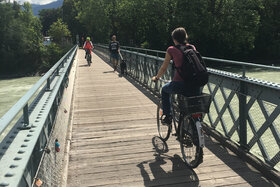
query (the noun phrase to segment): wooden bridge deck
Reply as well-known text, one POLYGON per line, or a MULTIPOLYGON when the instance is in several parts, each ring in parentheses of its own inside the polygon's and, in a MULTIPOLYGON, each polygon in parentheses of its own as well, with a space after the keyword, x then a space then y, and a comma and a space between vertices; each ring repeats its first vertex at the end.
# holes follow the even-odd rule
POLYGON ((204 162, 196 169, 192 170, 185 166, 181 158, 180 146, 173 136, 167 141, 168 151, 164 153, 158 153, 156 148, 160 149, 163 143, 157 138, 156 117, 156 106, 149 98, 149 93, 134 83, 123 77, 119 77, 117 72, 113 72, 110 66, 95 55, 93 57, 93 63, 91 67, 86 66, 86 62, 84 58, 84 52, 80 50, 77 54, 78 61, 74 92, 74 103, 72 136, 69 157, 68 175, 67 186, 71 187, 98 186, 179 186, 275 186, 272 182, 266 179, 257 171, 214 140, 210 137, 207 137, 206 146, 204 150, 204 162))

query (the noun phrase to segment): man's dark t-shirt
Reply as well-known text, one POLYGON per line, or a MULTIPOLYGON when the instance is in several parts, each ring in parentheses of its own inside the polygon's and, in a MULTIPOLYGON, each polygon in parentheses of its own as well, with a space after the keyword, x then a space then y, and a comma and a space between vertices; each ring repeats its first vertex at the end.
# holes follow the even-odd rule
POLYGON ((118 53, 118 50, 120 46, 118 41, 113 42, 115 41, 111 41, 109 45, 109 49, 111 53, 118 53))

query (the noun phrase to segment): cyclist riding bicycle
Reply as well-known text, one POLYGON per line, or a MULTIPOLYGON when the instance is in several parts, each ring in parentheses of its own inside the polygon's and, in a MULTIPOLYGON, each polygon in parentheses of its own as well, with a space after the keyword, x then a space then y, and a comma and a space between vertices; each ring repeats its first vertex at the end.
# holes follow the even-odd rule
MULTIPOLYGON (((85 57, 86 59, 87 54, 90 54, 91 56, 91 52, 94 48, 94 47, 91 41, 90 42, 90 37, 87 37, 85 43, 84 42, 83 48, 84 48, 86 52, 85 57)), ((91 62, 92 64, 92 61, 91 62)))
MULTIPOLYGON (((172 118, 170 104, 171 106, 170 99, 170 95, 173 94, 180 94, 188 97, 200 95, 203 87, 195 86, 189 84, 185 82, 178 71, 178 69, 176 69, 176 71, 172 81, 166 84, 162 87, 162 102, 163 118, 162 123, 167 125, 171 125, 172 121, 172 118)), ((196 50, 195 47, 187 42, 188 36, 184 28, 180 27, 175 29, 172 33, 172 38, 175 45, 176 46, 170 46, 167 50, 166 52, 164 61, 156 76, 152 77, 152 81, 157 81, 166 71, 169 65, 171 60, 173 60, 175 67, 182 67, 183 60, 184 58, 183 54, 178 47, 179 46, 189 46, 196 50)))

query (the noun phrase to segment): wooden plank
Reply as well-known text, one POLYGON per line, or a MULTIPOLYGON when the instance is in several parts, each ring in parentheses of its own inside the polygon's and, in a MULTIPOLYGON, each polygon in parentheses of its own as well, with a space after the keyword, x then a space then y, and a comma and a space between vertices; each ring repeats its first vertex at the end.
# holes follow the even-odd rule
POLYGON ((169 148, 162 153, 158 152, 154 146, 153 142, 158 134, 156 122, 156 105, 146 96, 149 92, 136 87, 124 78, 120 78, 116 72, 112 72, 112 68, 98 57, 93 54, 93 63, 91 67, 83 66, 87 63, 84 58, 84 52, 79 51, 77 55, 79 61, 75 83, 75 88, 72 136, 68 172, 68 186, 142 186, 212 186, 248 186, 252 185, 261 186, 274 186, 274 184, 261 176, 259 172, 244 162, 230 151, 218 143, 210 137, 206 137, 206 148, 204 148, 204 162, 197 168, 193 170, 189 169, 182 160, 179 144, 172 135, 166 145, 159 141, 157 147, 159 150, 163 145, 169 148))

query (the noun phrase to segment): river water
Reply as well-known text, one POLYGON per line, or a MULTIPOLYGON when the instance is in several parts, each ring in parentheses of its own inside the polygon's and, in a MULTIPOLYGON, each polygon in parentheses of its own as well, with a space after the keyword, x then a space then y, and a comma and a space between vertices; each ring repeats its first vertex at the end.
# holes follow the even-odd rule
POLYGON ((35 83, 41 78, 37 76, 35 77, 31 77, 17 78, 0 80, 0 117, 1 117, 19 100, 35 83))
MULTIPOLYGON (((28 77, 20 78, 8 79, 0 80, 0 117, 1 117, 20 99, 37 81, 41 78, 37 76, 38 77, 28 77)), ((273 71, 269 70, 269 71, 263 69, 255 68, 254 69, 250 69, 247 73, 246 71, 246 76, 251 77, 257 78, 263 80, 279 83, 280 85, 280 71, 273 71)), ((234 68, 235 69, 231 69, 231 72, 232 71, 236 73, 241 73, 240 69, 234 68)), ((230 69, 226 68, 224 69, 228 71, 230 70, 230 69)))

